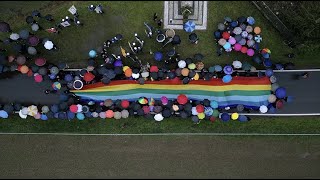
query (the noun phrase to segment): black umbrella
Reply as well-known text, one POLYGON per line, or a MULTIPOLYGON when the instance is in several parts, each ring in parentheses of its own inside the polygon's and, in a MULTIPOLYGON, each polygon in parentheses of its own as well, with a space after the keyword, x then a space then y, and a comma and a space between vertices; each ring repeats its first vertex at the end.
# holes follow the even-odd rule
POLYGON ((48 21, 52 21, 53 20, 53 16, 51 14, 47 14, 45 17, 46 20, 48 21))
POLYGON ((120 34, 118 34, 115 36, 116 40, 122 40, 123 36, 120 34))
POLYGON ((144 114, 143 108, 142 110, 141 108, 137 110, 137 115, 141 116, 145 115, 144 114))
POLYGON ((164 109, 162 113, 163 117, 165 118, 169 118, 171 115, 171 111, 168 109, 164 109))
POLYGON ((114 71, 116 75, 120 75, 123 74, 123 69, 121 65, 121 67, 119 66, 120 67, 116 67, 115 66, 114 71))
POLYGON ((168 76, 170 79, 174 79, 176 76, 177 75, 173 72, 170 72, 169 71, 168 76))
POLYGON ((194 33, 191 33, 189 36, 189 38, 190 42, 194 43, 198 40, 198 36, 194 33))
POLYGON ((193 78, 196 74, 197 73, 193 70, 190 70, 188 76, 189 78, 193 78))
POLYGON ((188 84, 190 82, 190 78, 189 77, 185 77, 183 80, 183 84, 188 84))
POLYGON ((13 50, 17 52, 21 52, 22 50, 22 45, 21 44, 17 44, 15 43, 12 48, 13 48, 13 50))
POLYGON ((108 77, 110 79, 114 79, 116 75, 114 71, 111 69, 107 69, 103 75, 104 77, 108 77))
POLYGON ((171 42, 173 45, 177 45, 181 43, 181 40, 179 35, 175 35, 173 38, 172 42, 171 42))
POLYGON ((32 16, 41 17, 41 15, 39 11, 38 10, 34 10, 33 12, 32 10, 32 16))
POLYGON ((7 57, 5 55, 1 54, 0 55, 0 64, 5 64, 6 62, 7 57))
POLYGON ((31 24, 35 22, 35 21, 32 16, 27 16, 26 21, 28 24, 31 24))
POLYGON ((10 114, 14 111, 14 107, 10 104, 5 104, 3 108, 3 110, 7 112, 9 114, 10 114))
POLYGON ((185 119, 189 116, 187 112, 185 111, 181 111, 180 113, 180 117, 184 119, 185 119))
POLYGON ((101 82, 105 84, 109 84, 111 81, 111 79, 107 77, 103 77, 101 80, 101 82))
POLYGON ((206 99, 203 100, 203 105, 207 107, 211 106, 210 105, 210 100, 206 99))
POLYGON ((45 67, 40 67, 42 68, 39 68, 38 72, 39 74, 44 76, 47 75, 48 71, 45 67))
POLYGON ((197 61, 201 61, 204 57, 202 54, 198 53, 194 55, 194 59, 197 61))
POLYGON ((22 107, 22 105, 18 103, 14 104, 14 109, 15 111, 19 111, 22 107))
POLYGON ((8 23, 4 22, 0 22, 0 32, 10 32, 11 30, 10 25, 8 23))
POLYGON ((151 71, 150 76, 153 80, 157 80, 158 78, 158 73, 156 72, 152 72, 151 71))
POLYGON ((144 85, 145 81, 144 78, 140 77, 138 80, 138 82, 140 85, 144 85))
POLYGON ((188 102, 188 103, 185 104, 183 108, 185 111, 191 111, 192 107, 192 104, 188 102))
POLYGON ((67 102, 63 102, 59 104, 59 108, 64 111, 68 109, 68 105, 67 102))
POLYGON ((34 64, 31 66, 31 70, 35 73, 38 72, 39 68, 40 67, 34 64))
POLYGON ((243 23, 247 21, 247 18, 243 16, 239 17, 238 20, 239 24, 243 23))
POLYGON ((186 58, 185 60, 186 64, 190 64, 194 61, 190 58, 186 58))

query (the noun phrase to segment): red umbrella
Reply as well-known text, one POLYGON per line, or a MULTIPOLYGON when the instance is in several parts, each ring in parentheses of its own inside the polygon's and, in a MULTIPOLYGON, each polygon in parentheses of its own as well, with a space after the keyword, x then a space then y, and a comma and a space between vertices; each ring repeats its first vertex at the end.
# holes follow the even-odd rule
POLYGON ((43 79, 42 75, 38 74, 34 76, 35 82, 39 83, 43 81, 43 79))
POLYGON ((187 103, 188 101, 188 99, 186 95, 182 94, 180 94, 177 98, 178 103, 183 105, 187 103))
POLYGON ((76 113, 77 113, 78 109, 78 106, 74 104, 72 105, 71 105, 69 109, 70 109, 71 112, 76 113))
POLYGON ((243 47, 242 45, 241 52, 245 54, 246 53, 247 53, 248 48, 244 46, 243 47))
POLYGON ((276 108, 279 109, 283 108, 284 103, 282 99, 279 99, 276 103, 276 108))
POLYGON ((200 104, 199 103, 196 107, 196 111, 199 113, 205 112, 204 111, 204 106, 200 104))
POLYGON ((29 77, 33 76, 33 72, 30 68, 28 72, 27 73, 28 78, 29 77))
POLYGON ((122 100, 121 103, 121 107, 125 109, 129 107, 130 104, 128 100, 122 100))
POLYGON ((38 66, 40 66, 40 67, 45 65, 46 63, 46 59, 44 58, 38 58, 35 60, 35 64, 38 66))
POLYGON ((88 72, 86 74, 85 72, 83 79, 87 82, 88 82, 92 81, 95 77, 92 73, 88 72))
POLYGON ((35 46, 38 45, 39 41, 39 38, 35 36, 30 36, 28 40, 28 41, 31 46, 35 46))
POLYGON ((225 39, 229 39, 230 35, 231 34, 227 32, 223 32, 222 35, 223 38, 225 39))
POLYGON ((150 68, 150 72, 158 72, 159 70, 157 66, 151 66, 150 68))

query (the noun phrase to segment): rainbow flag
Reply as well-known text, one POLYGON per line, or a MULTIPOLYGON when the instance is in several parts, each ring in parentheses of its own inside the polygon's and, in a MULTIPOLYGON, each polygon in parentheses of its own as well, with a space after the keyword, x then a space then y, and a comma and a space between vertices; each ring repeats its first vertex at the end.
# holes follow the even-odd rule
POLYGON ((185 94, 190 100, 201 100, 205 99, 217 101, 220 107, 241 105, 252 107, 259 107, 262 105, 268 105, 268 97, 271 93, 271 84, 269 78, 265 77, 261 78, 255 77, 233 77, 233 80, 229 83, 223 83, 221 79, 213 79, 209 81, 201 80, 194 80, 187 84, 183 84, 181 80, 177 79, 172 80, 168 79, 159 81, 146 81, 144 85, 140 85, 134 80, 116 80, 107 85, 100 82, 94 84, 86 85, 80 90, 73 90, 72 92, 83 100, 88 100, 103 101, 107 99, 117 100, 118 99, 126 99, 130 101, 135 101, 140 97, 159 99, 163 96, 165 96, 169 99, 176 99, 179 94, 185 94))

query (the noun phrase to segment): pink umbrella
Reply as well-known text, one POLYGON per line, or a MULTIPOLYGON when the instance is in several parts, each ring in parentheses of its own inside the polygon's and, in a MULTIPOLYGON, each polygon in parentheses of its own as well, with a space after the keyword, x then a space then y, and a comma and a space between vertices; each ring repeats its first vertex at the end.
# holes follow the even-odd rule
POLYGON ((250 49, 247 50, 247 55, 249 56, 253 56, 254 54, 254 50, 250 48, 250 49))
POLYGON ((38 66, 44 66, 46 63, 46 59, 44 58, 38 58, 35 60, 35 64, 38 66))
POLYGON ((236 51, 240 51, 242 47, 239 43, 236 43, 234 46, 234 50, 236 51))
POLYGON ((236 41, 234 37, 230 36, 230 39, 229 37, 228 42, 232 45, 236 43, 236 41))
POLYGON ((43 81, 43 79, 42 75, 36 73, 34 76, 34 78, 35 82, 39 83, 43 81))

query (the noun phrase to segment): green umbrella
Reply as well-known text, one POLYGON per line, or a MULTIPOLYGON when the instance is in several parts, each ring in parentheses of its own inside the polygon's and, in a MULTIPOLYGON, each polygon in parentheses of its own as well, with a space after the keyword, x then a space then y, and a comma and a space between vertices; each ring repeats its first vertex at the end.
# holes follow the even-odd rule
POLYGON ((251 69, 251 65, 247 62, 244 62, 242 65, 242 69, 248 71, 251 69))

